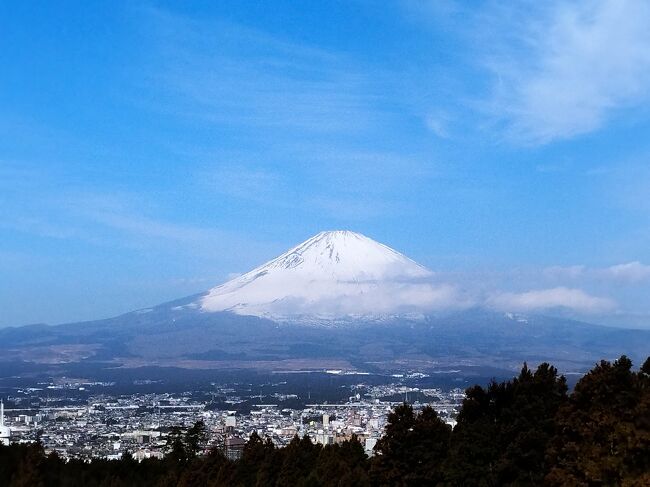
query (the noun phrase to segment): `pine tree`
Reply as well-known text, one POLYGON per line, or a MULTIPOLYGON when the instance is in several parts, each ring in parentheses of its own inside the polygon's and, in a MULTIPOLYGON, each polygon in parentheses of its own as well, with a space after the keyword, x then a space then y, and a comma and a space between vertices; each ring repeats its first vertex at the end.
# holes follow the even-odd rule
POLYGON ((314 445, 307 436, 300 438, 296 435, 288 445, 283 450, 283 462, 278 477, 276 485, 280 487, 291 487, 304 485, 308 485, 314 479, 309 479, 310 475, 315 469, 318 456, 322 447, 319 445, 314 445))
POLYGON ((361 487, 370 485, 370 481, 368 473, 369 464, 368 459, 362 446, 357 437, 353 435, 351 439, 338 444, 324 446, 317 459, 316 477, 321 485, 345 486, 352 485, 361 487))
POLYGON ((172 426, 169 431, 165 448, 166 456, 166 460, 173 465, 182 466, 187 463, 189 455, 186 449, 186 446, 183 440, 183 436, 182 429, 178 426, 172 426))
POLYGON ((552 466, 546 479, 547 485, 648 485, 650 466, 650 385, 648 376, 643 370, 636 374, 631 370, 632 364, 628 357, 623 356, 613 363, 602 361, 579 381, 568 403, 559 410, 557 418, 557 432, 549 446, 548 456, 552 466))
POLYGON ((378 441, 375 447, 376 456, 373 462, 371 471, 374 481, 380 485, 404 485, 403 476, 409 465, 409 446, 408 436, 415 424, 415 415, 411 405, 404 403, 389 414, 383 437, 378 441))
POLYGON ((203 448, 207 440, 207 430, 205 424, 201 419, 200 421, 195 422, 193 426, 189 428, 185 434, 184 440, 185 450, 189 458, 194 458, 203 448))
POLYGON ((555 416, 558 409, 566 400, 567 387, 565 379, 558 376, 555 368, 545 363, 540 365, 534 373, 524 364, 518 378, 502 383, 491 382, 486 390, 479 386, 468 389, 452 438, 450 456, 445 468, 447 481, 452 485, 476 485, 480 486, 507 485, 520 486, 541 484, 546 470, 545 455, 546 447, 554 432, 555 416))
POLYGON ((43 465, 45 457, 42 445, 39 443, 32 443, 24 451, 24 455, 18 466, 17 470, 13 475, 8 487, 45 487, 45 476, 43 470, 43 465))
POLYGON ((375 448, 377 455, 373 460, 372 471, 373 480, 380 485, 402 486, 400 485, 435 485, 443 479, 443 465, 448 452, 451 432, 451 428, 440 419, 435 411, 429 407, 424 408, 420 414, 415 415, 411 406, 406 403, 397 407, 389 416, 385 434, 378 442, 375 448))

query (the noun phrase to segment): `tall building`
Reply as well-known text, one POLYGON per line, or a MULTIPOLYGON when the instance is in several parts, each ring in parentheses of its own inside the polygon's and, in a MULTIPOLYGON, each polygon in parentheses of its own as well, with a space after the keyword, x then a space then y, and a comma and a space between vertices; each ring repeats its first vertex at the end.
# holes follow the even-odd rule
POLYGON ((225 455, 228 459, 233 460, 239 460, 242 456, 243 452, 246 442, 244 439, 237 437, 228 437, 225 441, 225 455))
POLYGON ((2 445, 9 446, 10 442, 10 428, 4 425, 4 404, 2 400, 0 400, 0 444, 2 445))

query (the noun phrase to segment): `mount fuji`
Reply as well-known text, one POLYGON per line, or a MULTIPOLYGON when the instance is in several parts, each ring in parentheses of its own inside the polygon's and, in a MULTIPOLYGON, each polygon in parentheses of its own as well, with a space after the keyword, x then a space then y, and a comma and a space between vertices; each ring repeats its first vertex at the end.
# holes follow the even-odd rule
POLYGON ((265 317, 279 321, 303 320, 309 317, 323 319, 339 319, 345 317, 359 319, 371 319, 388 315, 402 315, 426 312, 453 301, 455 291, 451 286, 434 284, 429 281, 433 276, 432 272, 400 253, 361 234, 348 231, 329 231, 319 233, 276 258, 231 281, 211 289, 198 303, 204 312, 227 311, 242 315, 265 317))
POLYGON ((611 328, 554 317, 499 312, 472 305, 454 286, 440 282, 436 274, 400 253, 361 234, 347 231, 321 232, 278 257, 234 279, 196 295, 102 320, 53 326, 37 325, 0 329, 0 377, 5 367, 15 372, 17 367, 63 374, 82 373, 94 364, 102 370, 133 369, 147 367, 195 369, 318 370, 325 368, 382 372, 411 370, 441 372, 472 367, 487 367, 512 370, 524 362, 550 361, 563 370, 587 370, 597 360, 626 354, 636 361, 645 359, 650 341, 650 331, 611 328))

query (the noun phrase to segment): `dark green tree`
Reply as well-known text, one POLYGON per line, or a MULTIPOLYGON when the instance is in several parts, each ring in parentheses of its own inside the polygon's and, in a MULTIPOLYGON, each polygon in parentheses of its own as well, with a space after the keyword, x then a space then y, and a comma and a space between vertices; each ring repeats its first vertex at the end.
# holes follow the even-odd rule
POLYGON ((534 373, 524 364, 519 376, 512 380, 501 383, 491 382, 486 390, 478 385, 468 389, 451 442, 451 451, 445 468, 447 482, 451 485, 470 485, 485 486, 508 485, 541 485, 547 468, 545 461, 546 447, 555 431, 555 417, 559 407, 567 401, 567 387, 564 377, 559 377, 555 368, 545 363, 540 365, 534 373))
POLYGON ((380 485, 402 486, 411 485, 435 485, 443 480, 443 464, 447 456, 451 432, 451 427, 443 422, 432 408, 428 407, 424 408, 420 414, 416 415, 409 404, 401 404, 389 416, 385 434, 378 442, 375 448, 376 456, 373 460, 372 467, 372 476, 374 481, 380 485))
POLYGON ((207 441, 207 430, 205 424, 202 420, 199 420, 190 427, 185 434, 184 439, 185 450, 187 454, 188 458, 194 458, 204 448, 207 441))
POLYGON ((281 456, 270 439, 263 440, 256 432, 253 432, 250 437, 243 450, 242 457, 237 466, 237 477, 240 485, 261 486, 270 485, 274 485, 277 480, 281 464, 281 456))
POLYGON ((232 486, 237 485, 233 462, 227 459, 221 451, 215 448, 210 451, 207 455, 197 458, 184 469, 176 485, 178 487, 211 486, 232 486))
POLYGON ((645 376, 650 376, 650 357, 648 357, 645 361, 640 370, 641 375, 642 374, 645 374, 645 376))
POLYGON ((188 460, 189 456, 187 452, 181 427, 177 426, 172 426, 168 434, 165 448, 166 460, 173 465, 184 465, 188 460))
POLYGON ((632 363, 627 357, 623 356, 613 363, 602 361, 579 381, 567 404, 558 411, 556 434, 550 443, 547 452, 550 464, 550 471, 545 480, 548 485, 650 485, 650 387, 649 376, 642 369, 638 374, 631 371, 632 363))
POLYGON ((45 457, 41 443, 34 443, 29 445, 24 449, 22 458, 16 471, 11 478, 11 482, 9 483, 9 487, 45 487, 44 463, 45 457))
POLYGON ((325 446, 321 451, 317 460, 316 477, 320 485, 347 486, 352 485, 361 487, 370 485, 369 471, 369 461, 362 446, 357 437, 353 435, 351 439, 337 444, 325 446))
POLYGON ((311 475, 315 470, 319 454, 322 447, 313 443, 307 436, 300 438, 296 435, 292 440, 282 451, 283 462, 278 475, 278 479, 276 485, 280 487, 288 487, 314 485, 315 479, 311 475))
POLYGON ((555 418, 558 410, 567 400, 567 387, 564 377, 558 377, 557 370, 546 363, 542 363, 533 374, 525 364, 519 376, 511 382, 512 395, 510 404, 505 405, 501 412, 499 442, 501 453, 495 467, 496 484, 517 486, 534 485, 541 485, 547 469, 545 458, 547 446, 555 431, 555 418))
POLYGON ((410 463, 409 440, 409 435, 415 424, 415 415, 411 405, 404 403, 391 412, 388 417, 384 435, 377 443, 374 450, 376 455, 371 468, 373 480, 380 485, 403 485, 403 475, 410 463))

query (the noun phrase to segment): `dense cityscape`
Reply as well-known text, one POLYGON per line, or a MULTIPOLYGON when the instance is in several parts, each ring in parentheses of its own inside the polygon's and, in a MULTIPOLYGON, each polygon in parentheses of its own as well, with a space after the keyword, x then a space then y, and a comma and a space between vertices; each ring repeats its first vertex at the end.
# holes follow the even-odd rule
MULTIPOLYGON (((58 379, 32 387, 16 388, 5 397, 4 423, 8 430, 3 441, 14 443, 40 441, 47 452, 56 452, 62 459, 89 458, 120 459, 127 451, 137 460, 163 457, 166 451, 168 432, 174 427, 187 428, 198 421, 204 422, 208 436, 204 449, 219 448, 231 459, 237 459, 253 431, 261 437, 268 437, 279 447, 287 445, 294 436, 308 436, 312 441, 323 445, 339 443, 356 435, 370 457, 378 439, 382 436, 387 417, 396 405, 409 401, 417 411, 430 404, 445 422, 452 425, 465 394, 461 389, 422 388, 406 385, 394 377, 395 382, 377 385, 360 383, 344 387, 350 393, 337 402, 309 403, 310 393, 306 393, 305 402, 297 408, 298 394, 271 392, 266 395, 256 394, 250 384, 213 384, 210 391, 186 391, 178 393, 137 393, 117 395, 105 392, 116 384, 109 382, 91 382, 78 379, 58 379)), ((135 387, 146 384, 136 381, 135 387)))

